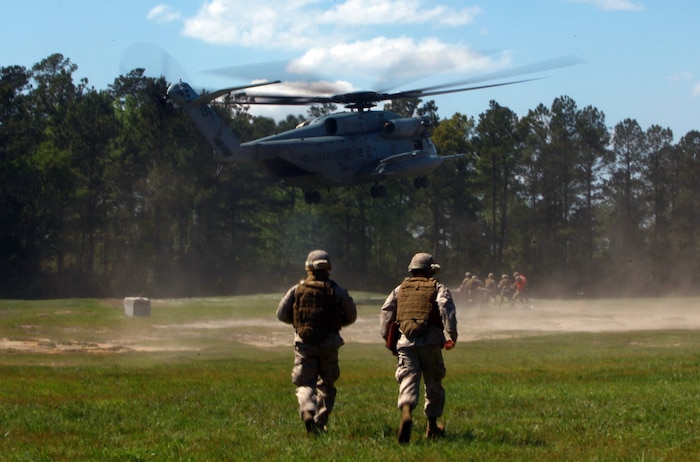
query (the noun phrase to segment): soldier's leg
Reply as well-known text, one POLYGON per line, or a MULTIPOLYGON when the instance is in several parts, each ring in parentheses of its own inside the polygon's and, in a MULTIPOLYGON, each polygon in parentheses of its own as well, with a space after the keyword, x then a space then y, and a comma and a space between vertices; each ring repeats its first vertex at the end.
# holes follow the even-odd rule
POLYGON ((317 354, 316 347, 297 344, 295 347, 295 361, 292 373, 292 382, 297 386, 296 391, 296 395, 299 406, 299 413, 307 428, 307 431, 315 431, 313 418, 317 410, 317 391, 316 387, 318 376, 318 366, 319 362, 317 354))
POLYGON ((421 376, 422 371, 419 357, 415 348, 400 348, 398 352, 397 369, 395 375, 396 380, 399 384, 398 408, 402 409, 407 403, 412 411, 417 405, 419 397, 421 376))
POLYGON ((424 411, 427 417, 440 417, 443 413, 445 401, 445 391, 441 383, 445 376, 446 372, 440 345, 430 345, 420 349, 421 364, 423 372, 423 378, 425 382, 425 404, 424 411))
POLYGON ((323 427, 327 425, 329 416, 333 409, 337 393, 335 383, 338 379, 340 375, 340 371, 338 361, 338 348, 333 348, 325 349, 321 352, 319 366, 319 375, 317 383, 317 409, 315 419, 318 426, 323 427))
POLYGON ((444 437, 445 433, 445 427, 437 423, 438 418, 442 416, 444 410, 445 398, 445 391, 441 383, 442 380, 445 376, 445 369, 440 346, 432 346, 421 348, 422 352, 421 359, 423 367, 423 377, 425 381, 425 406, 424 411, 428 421, 426 432, 426 437, 429 439, 444 437))
POLYGON ((406 444, 410 441, 412 426, 412 412, 417 405, 419 395, 421 375, 420 361, 415 348, 400 348, 398 352, 397 368, 395 377, 399 385, 398 407, 401 411, 401 419, 398 431, 398 442, 401 444, 406 444))

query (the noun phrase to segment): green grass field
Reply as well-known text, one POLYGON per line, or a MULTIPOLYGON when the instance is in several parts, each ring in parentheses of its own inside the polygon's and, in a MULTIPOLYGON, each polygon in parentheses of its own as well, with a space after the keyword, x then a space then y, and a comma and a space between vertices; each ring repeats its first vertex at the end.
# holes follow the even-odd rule
MULTIPOLYGON (((327 434, 309 438, 299 417, 290 375, 292 364, 291 327, 275 321, 274 312, 279 295, 154 301, 150 317, 126 317, 120 300, 0 301, 0 461, 99 460, 211 461, 252 460, 410 461, 517 460, 687 461, 700 459, 700 337, 697 330, 685 329, 608 332, 547 333, 460 342, 456 348, 445 353, 447 404, 444 418, 448 434, 444 441, 428 441, 423 437, 424 417, 418 411, 411 445, 399 446, 395 440, 399 414, 396 408, 397 386, 393 377, 395 362, 378 338, 376 317, 383 295, 353 294, 359 303, 361 323, 347 335, 354 339, 360 329, 371 329, 377 342, 349 341, 342 349, 338 400, 327 434)), ((460 324, 462 335, 469 336, 469 323, 460 324)), ((698 306, 698 299, 688 299, 688 310, 698 306)))

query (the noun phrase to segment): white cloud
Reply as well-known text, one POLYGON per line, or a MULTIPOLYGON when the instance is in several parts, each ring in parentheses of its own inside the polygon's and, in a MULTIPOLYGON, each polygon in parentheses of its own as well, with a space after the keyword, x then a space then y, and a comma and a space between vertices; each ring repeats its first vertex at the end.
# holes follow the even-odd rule
POLYGON ((700 97, 700 83, 696 83, 698 84, 695 84, 692 90, 692 96, 695 97, 700 97))
POLYGON ((317 73, 320 68, 324 75, 340 74, 346 76, 352 72, 357 76, 389 76, 393 80, 416 78, 415 71, 433 74, 445 71, 480 72, 493 70, 496 66, 493 60, 468 49, 461 43, 446 43, 437 38, 410 38, 402 35, 391 37, 386 35, 405 25, 413 29, 416 24, 424 24, 425 32, 440 32, 440 28, 464 26, 471 23, 481 11, 478 7, 451 8, 429 0, 343 0, 336 2, 317 0, 259 0, 252 9, 248 0, 208 0, 194 16, 184 21, 184 34, 206 42, 262 49, 282 49, 286 52, 302 53, 299 58, 291 62, 288 72, 300 74, 317 73), (414 70, 413 75, 405 75, 405 70, 414 70))
POLYGON ((692 73, 685 71, 687 72, 680 72, 674 73, 670 75, 669 80, 673 83, 682 82, 686 82, 694 80, 694 76, 692 73))
POLYGON ((211 0, 202 7, 193 18, 185 19, 184 34, 210 43, 256 47, 296 49, 303 48, 310 38, 315 41, 318 37, 317 29, 314 25, 314 18, 318 16, 318 12, 314 13, 312 7, 315 2, 311 0, 274 0, 258 1, 252 9, 248 0, 211 0))
POLYGON ((428 24, 432 26, 444 26, 455 27, 472 23, 481 10, 478 6, 456 9, 432 3, 427 0, 345 0, 338 4, 316 0, 259 0, 252 9, 248 0, 210 0, 191 18, 185 20, 184 34, 210 43, 248 46, 266 48, 303 49, 323 43, 336 43, 350 39, 367 29, 360 26, 428 24))
POLYGON ((340 43, 327 47, 318 46, 310 49, 291 63, 290 72, 307 73, 322 68, 327 72, 348 74, 349 69, 356 75, 386 75, 391 74, 391 78, 400 79, 420 76, 421 71, 425 75, 451 71, 468 72, 482 72, 494 69, 494 62, 480 54, 470 50, 461 45, 451 45, 431 38, 420 41, 407 37, 392 38, 377 37, 367 40, 358 40, 346 43, 340 43), (410 71, 410 75, 404 72, 410 71))
POLYGON ((693 97, 700 97, 700 83, 697 83, 697 79, 693 73, 685 71, 686 72, 680 72, 674 73, 669 76, 669 82, 674 85, 679 84, 683 89, 687 89, 689 85, 692 98, 693 97))
POLYGON ((147 15, 147 19, 153 21, 160 23, 164 23, 176 21, 180 19, 181 15, 170 7, 163 4, 159 4, 151 9, 147 15))
POLYGON ((450 26, 458 26, 472 23, 474 19, 482 10, 478 7, 469 7, 459 10, 439 5, 424 8, 420 0, 346 0, 345 2, 326 12, 320 17, 321 21, 329 23, 335 22, 352 25, 401 24, 433 23, 450 26))
POLYGON ((645 9, 643 5, 630 0, 569 0, 577 2, 589 4, 594 6, 599 9, 605 10, 626 11, 633 11, 645 9))

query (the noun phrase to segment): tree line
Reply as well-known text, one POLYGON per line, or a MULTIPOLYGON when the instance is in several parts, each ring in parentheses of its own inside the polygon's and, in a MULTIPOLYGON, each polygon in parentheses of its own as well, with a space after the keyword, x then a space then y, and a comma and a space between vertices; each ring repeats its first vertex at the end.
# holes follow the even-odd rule
MULTIPOLYGON (((77 66, 61 54, 53 54, 29 69, 18 65, 0 68, 0 297, 42 298, 55 297, 192 296, 280 291, 303 275, 303 260, 310 249, 323 247, 334 258, 334 275, 351 289, 385 292, 404 276, 410 256, 419 251, 431 252, 442 267, 441 280, 456 287, 466 270, 479 275, 521 272, 527 275, 536 296, 600 296, 698 293, 691 281, 699 266, 700 132, 692 130, 675 143, 672 130, 656 125, 644 129, 632 118, 608 128, 603 111, 592 106, 580 108, 570 96, 557 97, 549 106, 541 104, 522 117, 494 101, 477 118, 459 113, 441 119, 435 101, 395 100, 384 107, 405 116, 419 114, 432 119, 432 139, 441 154, 464 153, 463 158, 445 163, 429 176, 430 188, 417 190, 409 180, 389 181, 385 198, 372 199, 366 185, 325 190, 321 204, 306 204, 301 191, 287 187, 252 164, 233 164, 217 174, 209 146, 183 112, 166 99, 167 80, 146 76, 141 68, 118 77, 104 90, 73 79, 77 66)), ((292 128, 305 119, 336 109, 331 106, 311 107, 306 115, 291 115, 279 122, 250 114, 247 105, 215 107, 244 142, 292 128)))

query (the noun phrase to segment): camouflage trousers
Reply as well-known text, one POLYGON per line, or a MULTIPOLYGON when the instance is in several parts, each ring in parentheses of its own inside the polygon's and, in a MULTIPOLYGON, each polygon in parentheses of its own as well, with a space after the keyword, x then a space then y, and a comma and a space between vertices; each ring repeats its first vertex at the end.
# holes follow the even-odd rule
POLYGON ((420 390, 421 376, 425 383, 425 395, 424 414, 429 417, 442 417, 445 401, 445 391, 441 383, 446 373, 440 345, 426 345, 418 347, 414 346, 398 349, 398 363, 395 377, 399 385, 398 409, 401 409, 406 404, 410 405, 411 410, 415 409, 418 403, 420 390))
POLYGON ((338 346, 325 344, 319 345, 309 345, 301 343, 295 343, 295 361, 292 373, 292 382, 297 386, 296 391, 300 416, 304 411, 314 412, 316 425, 323 426, 327 424, 329 416, 333 409, 337 392, 335 384, 340 375, 338 360, 338 346))

